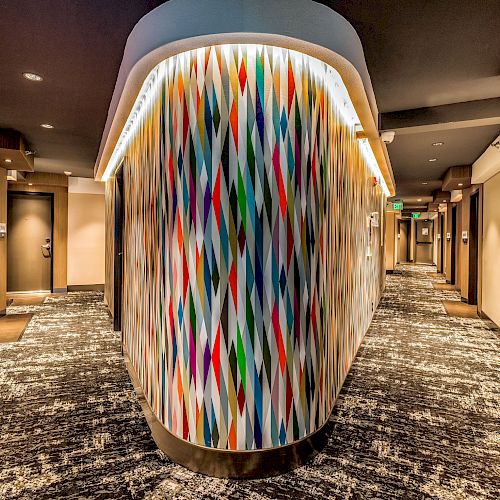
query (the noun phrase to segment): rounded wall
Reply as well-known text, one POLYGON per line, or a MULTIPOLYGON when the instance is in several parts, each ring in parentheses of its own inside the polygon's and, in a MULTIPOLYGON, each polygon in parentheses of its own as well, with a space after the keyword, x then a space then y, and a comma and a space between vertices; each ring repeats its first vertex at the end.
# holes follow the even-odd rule
POLYGON ((365 136, 369 142, 390 193, 394 195, 394 179, 386 147, 380 139, 377 125, 378 111, 360 40, 356 32, 349 22, 330 8, 311 0, 254 0, 250 2, 243 0, 171 0, 156 8, 138 22, 128 38, 114 91, 111 101, 95 168, 96 179, 105 181, 117 165, 112 159, 113 151, 127 122, 130 111, 150 70, 163 60, 179 53, 205 46, 232 43, 264 44, 291 49, 307 54, 328 64, 337 70, 348 91, 348 101, 353 103, 365 136))
POLYGON ((208 448, 241 452, 281 447, 299 442, 316 432, 326 422, 379 298, 383 260, 379 228, 369 224, 370 213, 383 211, 384 196, 364 160, 353 128, 347 125, 341 113, 342 103, 335 102, 335 74, 327 65, 307 55, 285 49, 259 45, 225 45, 193 50, 170 58, 155 68, 140 120, 125 155, 124 172, 125 191, 123 332, 125 345, 155 415, 170 433, 186 442, 208 448))

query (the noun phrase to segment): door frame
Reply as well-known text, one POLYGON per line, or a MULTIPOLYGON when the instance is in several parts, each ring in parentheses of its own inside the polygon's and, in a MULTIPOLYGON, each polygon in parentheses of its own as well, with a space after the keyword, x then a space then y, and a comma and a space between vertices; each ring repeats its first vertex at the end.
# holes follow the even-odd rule
MULTIPOLYGON (((19 190, 13 191, 7 190, 7 199, 17 196, 24 196, 33 197, 40 196, 45 197, 50 199, 50 213, 51 219, 50 223, 51 231, 50 229, 51 247, 50 270, 50 293, 53 293, 54 273, 54 256, 53 252, 54 248, 54 193, 49 192, 27 191, 23 191, 19 190)), ((7 292, 10 293, 32 293, 36 291, 26 291, 24 292, 7 292)), ((8 271, 8 248, 7 246, 7 273, 8 271)), ((8 219, 8 212, 7 214, 7 221, 8 219)))

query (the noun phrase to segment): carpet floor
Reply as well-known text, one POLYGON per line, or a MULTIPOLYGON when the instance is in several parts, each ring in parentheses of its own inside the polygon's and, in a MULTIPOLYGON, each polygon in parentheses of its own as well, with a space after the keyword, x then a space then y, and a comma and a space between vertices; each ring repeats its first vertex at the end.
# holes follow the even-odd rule
POLYGON ((9 308, 9 313, 33 313, 33 317, 19 342, 0 345, 0 498, 40 499, 44 498, 255 499, 461 499, 499 499, 500 483, 500 339, 494 325, 479 319, 448 317, 441 301, 459 299, 457 291, 435 290, 433 282, 444 282, 431 266, 404 266, 388 277, 384 296, 340 395, 329 423, 329 442, 310 464, 278 477, 249 481, 226 480, 201 476, 175 464, 156 448, 121 356, 119 335, 114 333, 100 293, 83 292, 48 298, 41 305, 23 305, 9 308))

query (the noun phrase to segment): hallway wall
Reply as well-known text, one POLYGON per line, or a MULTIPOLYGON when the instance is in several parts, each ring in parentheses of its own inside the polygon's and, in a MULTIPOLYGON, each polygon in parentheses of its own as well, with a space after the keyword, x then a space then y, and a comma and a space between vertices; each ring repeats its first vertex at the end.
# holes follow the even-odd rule
POLYGON ((482 258, 482 281, 481 285, 482 293, 482 311, 498 325, 500 325, 500 267, 499 263, 500 241, 500 172, 483 184, 483 227, 482 258))
POLYGON ((94 285, 104 285, 105 279, 105 207, 104 184, 96 182, 92 179, 70 177, 68 188, 68 287, 74 289, 94 285))
MULTIPOLYGON (((5 314, 6 308, 7 271, 7 238, 0 238, 0 316, 5 314)), ((0 223, 7 223, 7 177, 6 179, 7 170, 0 167, 0 223)))

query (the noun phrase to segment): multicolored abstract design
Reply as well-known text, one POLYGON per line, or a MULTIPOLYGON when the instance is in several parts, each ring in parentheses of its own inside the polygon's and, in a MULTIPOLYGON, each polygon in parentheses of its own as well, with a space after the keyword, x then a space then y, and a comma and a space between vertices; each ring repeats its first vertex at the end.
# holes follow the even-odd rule
POLYGON ((153 411, 169 432, 191 443, 228 450, 253 450, 289 444, 319 429, 326 421, 379 300, 383 267, 380 229, 370 227, 369 216, 383 207, 384 199, 360 151, 353 126, 347 124, 336 101, 331 67, 309 56, 277 47, 250 45, 226 45, 198 49, 169 58, 156 67, 123 165, 125 189, 123 333, 126 347, 153 411))

